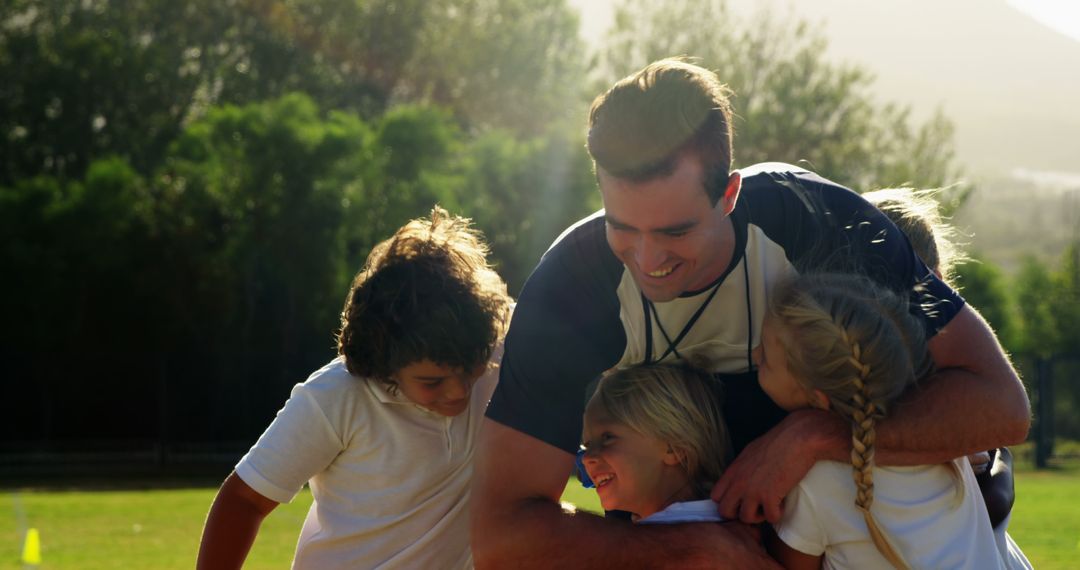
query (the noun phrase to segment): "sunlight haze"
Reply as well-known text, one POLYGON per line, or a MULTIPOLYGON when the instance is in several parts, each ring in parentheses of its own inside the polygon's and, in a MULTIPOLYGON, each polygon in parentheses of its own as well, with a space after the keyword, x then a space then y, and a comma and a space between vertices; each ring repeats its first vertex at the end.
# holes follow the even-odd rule
MULTIPOLYGON (((1074 134, 1080 131, 1080 112, 1076 107, 1080 94, 1080 3, 1043 0, 956 0, 941 3, 931 0, 860 2, 853 0, 809 0, 797 3, 784 0, 734 0, 728 3, 735 13, 745 17, 765 8, 778 17, 794 16, 824 28, 829 41, 828 54, 834 60, 861 65, 875 74, 872 91, 877 99, 911 106, 915 118, 924 118, 940 107, 956 126, 955 140, 958 157, 970 172, 1001 175, 1021 169, 1080 175, 1080 144, 1074 134)), ((603 35, 613 22, 614 0, 570 0, 582 12, 582 34, 593 48, 603 45, 603 35)))

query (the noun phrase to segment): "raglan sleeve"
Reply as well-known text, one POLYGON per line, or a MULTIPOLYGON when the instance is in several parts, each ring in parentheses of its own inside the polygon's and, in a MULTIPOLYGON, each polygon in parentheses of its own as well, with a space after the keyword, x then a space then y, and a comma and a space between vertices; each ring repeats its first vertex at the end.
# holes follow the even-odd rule
POLYGON ((832 235, 823 238, 829 258, 821 263, 827 267, 852 264, 852 268, 897 291, 908 292, 911 298, 912 313, 922 320, 928 336, 932 336, 946 326, 965 304, 963 297, 934 273, 915 252, 907 236, 883 213, 855 192, 821 178, 811 177, 808 184, 817 185, 823 196, 831 221, 823 227, 832 235))
POLYGON ((579 447, 587 385, 604 371, 616 364, 625 348, 625 337, 619 317, 619 305, 616 292, 622 268, 604 241, 602 219, 564 237, 547 252, 525 285, 519 297, 505 343, 499 382, 487 411, 490 419, 572 453, 579 447))

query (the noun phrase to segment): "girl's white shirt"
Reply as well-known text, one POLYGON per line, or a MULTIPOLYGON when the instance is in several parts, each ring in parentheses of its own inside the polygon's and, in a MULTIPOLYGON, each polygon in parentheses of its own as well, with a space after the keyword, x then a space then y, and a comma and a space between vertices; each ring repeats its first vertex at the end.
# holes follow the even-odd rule
MULTIPOLYGON (((873 471, 874 499, 871 509, 879 525, 885 530, 909 565, 914 568, 937 568, 981 570, 1031 568, 1017 548, 1012 554, 1000 548, 990 526, 984 503, 968 461, 966 457, 953 461, 959 471, 962 496, 957 498, 957 481, 945 464, 904 467, 875 467, 873 471)), ((775 527, 781 540, 794 549, 810 555, 824 555, 824 568, 886 568, 891 567, 871 541, 862 513, 855 505, 856 488, 850 463, 820 461, 785 499, 783 519, 775 527)))

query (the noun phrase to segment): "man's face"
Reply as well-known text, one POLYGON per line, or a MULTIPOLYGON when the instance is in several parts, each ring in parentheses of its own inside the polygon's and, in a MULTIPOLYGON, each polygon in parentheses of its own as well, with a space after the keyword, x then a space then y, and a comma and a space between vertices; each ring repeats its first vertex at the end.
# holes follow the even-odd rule
POLYGON ((734 197, 722 199, 713 208, 705 191, 702 165, 696 156, 683 155, 671 175, 642 182, 633 182, 613 177, 599 169, 599 184, 606 215, 606 236, 612 251, 628 269, 638 287, 647 298, 655 302, 670 301, 685 292, 694 292, 705 288, 722 274, 730 261, 734 243, 732 226, 726 215, 734 203, 734 197))

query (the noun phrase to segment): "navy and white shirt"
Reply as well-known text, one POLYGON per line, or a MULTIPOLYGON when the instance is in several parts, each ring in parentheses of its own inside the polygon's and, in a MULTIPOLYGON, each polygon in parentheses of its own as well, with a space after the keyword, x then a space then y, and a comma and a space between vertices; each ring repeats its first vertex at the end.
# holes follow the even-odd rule
POLYGON ((857 193, 795 166, 769 162, 742 170, 742 189, 731 217, 735 231, 735 256, 718 280, 701 291, 688 292, 669 302, 655 303, 656 317, 650 316, 631 275, 606 244, 603 210, 570 227, 547 252, 522 289, 507 337, 499 384, 486 413, 491 419, 572 453, 579 447, 587 386, 607 369, 675 358, 661 329, 674 339, 710 294, 716 294, 676 348, 680 356, 704 357, 711 363, 736 452, 777 423, 785 414, 759 388, 749 353, 758 343, 771 287, 789 275, 814 269, 856 270, 897 291, 912 291, 913 305, 931 335, 948 323, 965 302, 956 292, 938 279, 914 253, 905 235, 857 193))

